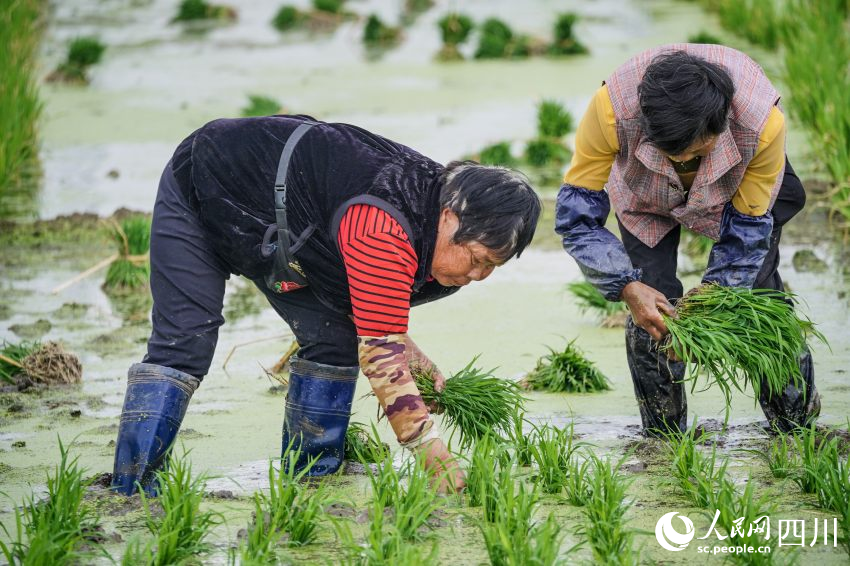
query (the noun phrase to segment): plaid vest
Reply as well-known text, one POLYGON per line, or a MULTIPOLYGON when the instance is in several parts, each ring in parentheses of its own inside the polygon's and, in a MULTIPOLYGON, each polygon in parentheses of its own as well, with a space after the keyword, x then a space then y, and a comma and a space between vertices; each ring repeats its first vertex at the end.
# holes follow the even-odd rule
MULTIPOLYGON (((653 247, 678 223, 715 240, 719 237, 720 222, 723 209, 737 191, 746 169, 757 149, 760 134, 779 95, 758 64, 741 52, 720 45, 672 44, 643 52, 619 67, 606 82, 613 107, 620 149, 612 168, 607 187, 616 214, 624 226, 646 245, 653 247), (638 87, 646 68, 657 54, 681 50, 723 67, 731 75, 735 90, 729 114, 729 127, 720 135, 714 151, 703 159, 686 200, 682 184, 669 159, 647 141, 641 128, 638 87)), ((783 171, 779 174, 771 195, 772 206, 783 178, 783 171)))

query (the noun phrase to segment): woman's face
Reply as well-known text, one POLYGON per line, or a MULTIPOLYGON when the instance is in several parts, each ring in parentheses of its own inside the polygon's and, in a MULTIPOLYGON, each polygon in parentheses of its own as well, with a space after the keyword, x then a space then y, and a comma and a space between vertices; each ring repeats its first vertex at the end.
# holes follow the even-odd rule
POLYGON ((497 260, 489 249, 476 242, 454 243, 452 240, 459 226, 459 221, 457 215, 448 209, 442 209, 438 225, 437 240, 431 267, 431 276, 444 286, 464 286, 473 281, 480 281, 487 278, 495 268, 503 263, 497 260))
POLYGON ((671 159, 678 162, 685 162, 697 157, 706 157, 712 152, 716 145, 719 138, 719 136, 711 136, 709 137, 698 140, 692 144, 683 152, 679 154, 673 155, 668 154, 667 156, 671 159))

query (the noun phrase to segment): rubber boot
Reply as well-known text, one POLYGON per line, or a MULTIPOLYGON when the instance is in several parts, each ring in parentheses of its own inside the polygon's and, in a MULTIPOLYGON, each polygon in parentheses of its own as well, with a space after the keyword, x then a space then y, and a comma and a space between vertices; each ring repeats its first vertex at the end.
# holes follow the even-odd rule
POLYGON ((814 383, 814 370, 812 357, 810 352, 807 348, 798 361, 802 377, 802 387, 798 387, 793 381, 787 385, 784 391, 779 395, 771 396, 766 383, 762 386, 759 401, 765 415, 772 430, 786 433, 798 427, 808 427, 818 418, 820 411, 820 398, 814 383))
POLYGON ((158 488, 155 481, 155 473, 163 467, 167 454, 176 437, 192 395, 200 383, 197 378, 175 369, 147 363, 133 364, 128 373, 128 381, 116 444, 112 489, 124 495, 133 495, 139 483, 148 495, 156 496, 158 488))
POLYGON ((670 360, 664 353, 658 351, 658 344, 646 331, 634 324, 633 319, 629 315, 626 326, 626 341, 627 359, 645 434, 649 436, 659 436, 669 432, 684 432, 687 428, 687 404, 684 386, 682 382, 685 372, 685 363, 670 360))
MULTIPOLYGON (((293 357, 290 364, 290 377, 283 425, 282 458, 286 455, 287 448, 292 442, 292 448, 300 451, 299 457, 295 463, 296 471, 301 471, 311 459, 318 456, 318 462, 304 475, 311 476, 321 476, 335 473, 343 463, 345 437, 349 422, 359 367, 337 367, 304 360, 293 357)), ((288 460, 283 464, 290 465, 288 460)))

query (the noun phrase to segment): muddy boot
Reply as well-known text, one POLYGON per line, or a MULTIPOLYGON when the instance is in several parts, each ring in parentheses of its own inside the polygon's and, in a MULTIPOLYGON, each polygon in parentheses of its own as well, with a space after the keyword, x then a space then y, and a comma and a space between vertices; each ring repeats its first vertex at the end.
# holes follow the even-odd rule
POLYGON ((798 427, 809 427, 817 418, 820 412, 820 398, 814 383, 814 370, 811 352, 807 349, 799 358, 799 364, 802 377, 802 389, 793 383, 789 383, 781 394, 771 396, 765 383, 762 388, 759 401, 765 415, 772 430, 786 433, 798 427))
POLYGON ((320 476, 336 473, 343 461, 345 437, 349 422, 359 367, 337 367, 304 360, 293 356, 290 367, 290 376, 283 427, 282 457, 291 443, 294 449, 302 450, 295 468, 300 471, 310 459, 319 456, 318 462, 305 475, 320 476))
POLYGON ((191 397, 200 383, 198 379, 178 370, 153 364, 140 363, 132 365, 128 373, 128 381, 116 445, 112 490, 128 496, 136 491, 138 482, 148 495, 156 495, 155 474, 163 465, 169 449, 172 445, 183 419, 191 397))
POLYGON ((685 363, 670 361, 666 355, 658 350, 658 345, 646 331, 635 325, 630 315, 626 324, 626 339, 627 359, 641 416, 644 432, 647 436, 660 436, 666 432, 684 432, 687 428, 687 404, 684 386, 681 382, 685 372, 685 363))

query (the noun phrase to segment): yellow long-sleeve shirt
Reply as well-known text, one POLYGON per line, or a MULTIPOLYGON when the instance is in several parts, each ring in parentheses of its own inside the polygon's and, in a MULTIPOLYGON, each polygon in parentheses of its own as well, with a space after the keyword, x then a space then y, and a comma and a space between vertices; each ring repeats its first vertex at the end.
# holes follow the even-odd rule
MULTIPOLYGON (((595 93, 578 127, 575 143, 575 150, 569 170, 565 173, 564 182, 592 190, 602 190, 607 181, 619 149, 614 112, 607 87, 603 85, 595 93)), ((761 216, 767 212, 772 190, 785 162, 785 119, 780 109, 774 106, 760 135, 757 149, 745 172, 740 185, 732 200, 735 210, 750 216, 761 216)), ((688 189, 695 178, 695 173, 679 175, 683 185, 688 189)))

